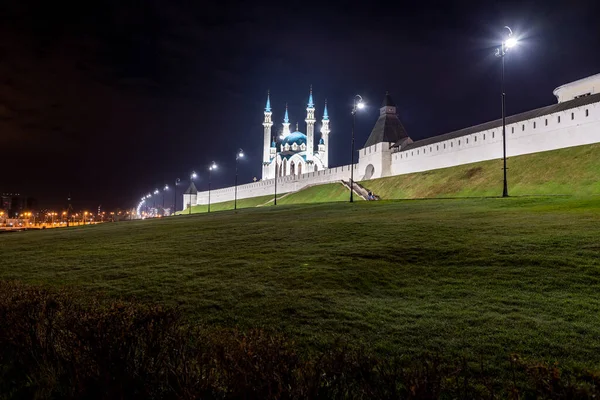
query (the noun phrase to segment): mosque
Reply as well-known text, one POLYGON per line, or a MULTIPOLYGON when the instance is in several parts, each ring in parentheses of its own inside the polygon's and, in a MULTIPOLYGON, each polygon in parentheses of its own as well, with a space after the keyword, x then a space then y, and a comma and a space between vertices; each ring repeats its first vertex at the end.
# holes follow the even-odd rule
POLYGON ((315 108, 311 86, 306 111, 306 134, 300 132, 297 123, 295 132, 291 132, 287 104, 282 125, 283 129, 279 137, 272 137, 271 134, 273 125, 270 101, 270 94, 267 94, 267 98, 263 121, 264 133, 262 180, 271 179, 276 176, 298 176, 304 173, 321 171, 328 168, 329 134, 329 119, 326 100, 324 105, 320 138, 318 144, 317 151, 315 151, 315 108), (276 139, 281 139, 278 145, 276 139))

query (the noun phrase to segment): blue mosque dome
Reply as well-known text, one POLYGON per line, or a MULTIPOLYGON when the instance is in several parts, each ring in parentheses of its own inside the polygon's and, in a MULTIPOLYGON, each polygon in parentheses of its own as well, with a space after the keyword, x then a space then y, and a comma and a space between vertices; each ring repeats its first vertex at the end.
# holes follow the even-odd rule
POLYGON ((290 146, 294 143, 295 143, 299 146, 304 143, 305 144, 307 143, 307 139, 306 135, 301 132, 297 131, 296 131, 294 132, 293 132, 283 139, 281 143, 282 145, 289 144, 290 146))

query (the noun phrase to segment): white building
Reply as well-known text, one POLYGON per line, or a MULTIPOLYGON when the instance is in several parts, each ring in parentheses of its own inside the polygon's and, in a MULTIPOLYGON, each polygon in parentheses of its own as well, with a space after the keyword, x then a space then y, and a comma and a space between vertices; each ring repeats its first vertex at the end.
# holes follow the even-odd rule
MULTIPOLYGON (((379 116, 365 145, 359 151, 359 162, 353 165, 355 181, 359 181, 449 167, 457 165, 502 158, 502 124, 500 119, 431 138, 415 141, 411 139, 397 116, 396 107, 389 94, 385 95, 379 116)), ((506 117, 506 144, 508 157, 600 142, 600 73, 592 76, 560 86, 553 91, 559 103, 512 116, 506 117)), ((307 110, 307 135, 297 131, 290 134, 287 113, 284 119, 282 139, 278 146, 271 137, 271 109, 268 97, 264 115, 263 181, 238 186, 238 199, 274 194, 275 165, 278 164, 277 193, 294 192, 308 186, 344 180, 348 181, 350 177, 350 165, 328 168, 329 120, 325 106, 318 151, 314 152, 314 108, 311 89, 307 110)), ((233 201, 234 187, 211 191, 211 202, 233 201)), ((190 192, 185 200, 194 204, 206 204, 208 200, 207 192, 198 192, 195 196, 190 192)))
POLYGON ((315 151, 314 141, 315 137, 314 129, 316 120, 313 96, 311 86, 306 111, 306 134, 299 131, 297 123, 295 132, 290 132, 290 125, 287 104, 283 124, 283 129, 280 137, 272 137, 272 112, 270 102, 270 94, 268 94, 264 114, 263 166, 262 173, 262 179, 273 179, 277 173, 278 177, 289 176, 298 176, 308 172, 316 172, 328 168, 328 152, 329 120, 326 101, 324 107, 321 134, 317 151, 315 151), (280 139, 279 144, 276 139, 280 139))

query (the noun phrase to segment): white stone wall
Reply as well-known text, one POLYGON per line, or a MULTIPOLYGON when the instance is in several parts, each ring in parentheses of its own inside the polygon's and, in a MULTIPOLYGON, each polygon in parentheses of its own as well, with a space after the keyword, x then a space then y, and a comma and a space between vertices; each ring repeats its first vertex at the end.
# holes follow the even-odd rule
MULTIPOLYGON (((512 124, 506 126, 507 157, 600 142, 600 103, 592 104, 512 124)), ((442 168, 481 161, 502 158, 502 128, 493 129, 479 132, 458 138, 439 142, 429 145, 403 151, 392 154, 392 175, 397 175, 442 168)))
POLYGON ((354 179, 358 181, 366 179, 374 179, 389 176, 391 175, 391 165, 392 151, 389 146, 393 143, 382 142, 359 150, 359 160, 354 179))
MULTIPOLYGON (((297 176, 286 176, 278 178, 277 185, 277 192, 282 194, 299 190, 307 186, 318 184, 328 183, 343 180, 348 180, 350 176, 350 167, 347 165, 339 167, 313 172, 307 173, 297 176)), ((269 195, 274 195, 274 178, 238 186, 237 198, 241 199, 269 195)), ((211 204, 221 202, 234 200, 234 187, 228 187, 223 189, 211 190, 211 204)), ((198 192, 196 204, 208 204, 208 191, 198 192)))

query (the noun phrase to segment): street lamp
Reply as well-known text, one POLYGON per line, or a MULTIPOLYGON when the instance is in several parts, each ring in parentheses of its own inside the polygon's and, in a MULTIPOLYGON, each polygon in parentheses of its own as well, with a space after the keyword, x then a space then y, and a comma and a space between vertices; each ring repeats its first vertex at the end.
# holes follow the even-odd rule
POLYGON ((505 111, 505 57, 507 50, 517 45, 518 42, 516 38, 512 36, 513 32, 507 25, 505 28, 508 32, 506 39, 501 43, 501 47, 496 49, 495 55, 501 58, 501 98, 502 120, 502 129, 503 151, 503 192, 502 197, 508 197, 507 175, 506 154, 506 134, 505 111))
POLYGON ((166 183, 163 189, 163 194, 162 198, 163 202, 162 206, 163 212, 163 217, 165 213, 165 192, 168 191, 169 188, 167 184, 166 183))
POLYGON ((212 170, 216 170, 217 168, 217 166, 215 162, 213 161, 209 167, 209 171, 208 190, 208 213, 210 213, 210 204, 211 196, 210 198, 211 192, 211 174, 212 170))
POLYGON ((154 189, 156 190, 152 193, 154 194, 153 199, 153 211, 155 218, 156 216, 156 203, 157 195, 159 194, 159 190, 158 189, 154 189))
POLYGON ((358 95, 354 95, 352 114, 353 118, 352 127, 351 155, 351 162, 350 169, 351 167, 350 190, 350 202, 353 202, 353 190, 354 182, 353 178, 355 150, 355 116, 358 109, 364 109, 365 105, 362 96, 358 95))
POLYGON ((234 210, 238 209, 237 208, 237 190, 238 170, 238 161, 239 159, 244 157, 244 153, 242 149, 239 149, 236 155, 235 177, 234 201, 234 210))
MULTIPOLYGON (((191 201, 191 193, 190 191, 189 198, 189 215, 191 215, 192 204, 191 201)), ((197 175, 193 170, 192 173, 190 177, 190 179, 193 183, 193 180, 197 178, 197 175)))
POLYGON ((173 216, 175 215, 176 209, 176 192, 177 186, 180 181, 179 177, 175 180, 175 184, 173 190, 173 199, 174 197, 173 208, 171 214, 173 216))

